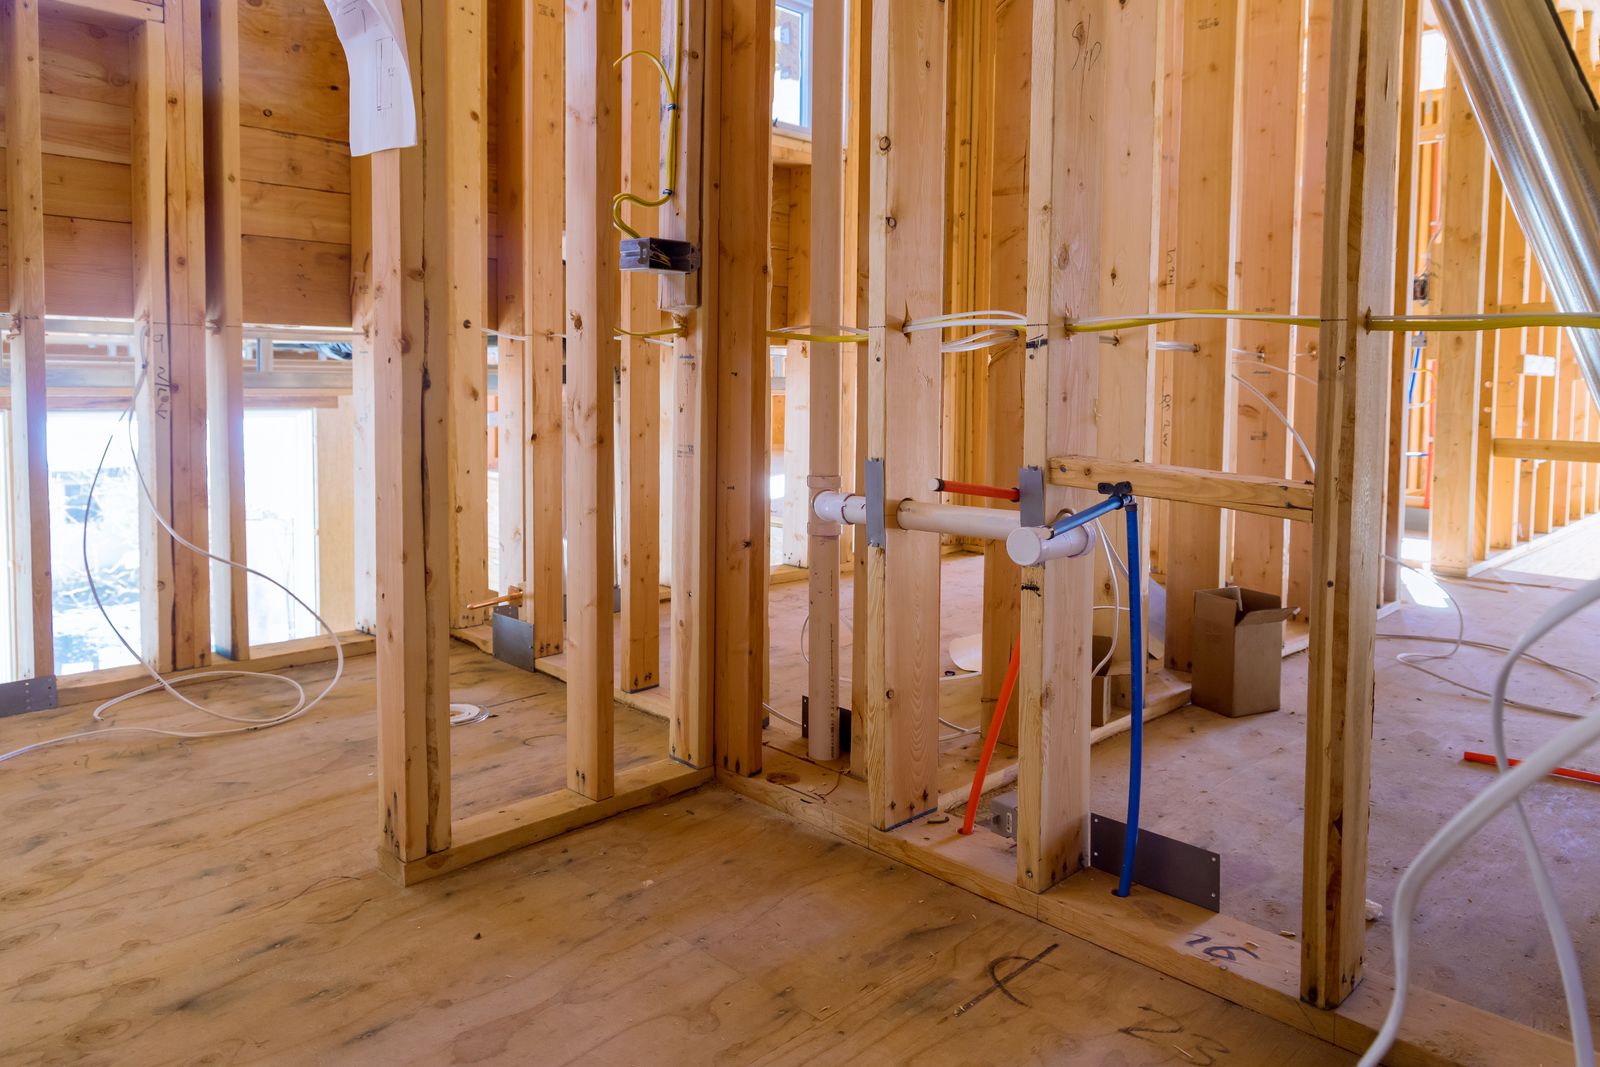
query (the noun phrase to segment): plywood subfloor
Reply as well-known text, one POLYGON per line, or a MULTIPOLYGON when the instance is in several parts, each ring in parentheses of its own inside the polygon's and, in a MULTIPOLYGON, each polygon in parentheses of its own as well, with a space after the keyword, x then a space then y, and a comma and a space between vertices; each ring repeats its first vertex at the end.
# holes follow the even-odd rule
MULTIPOLYGON (((1284 660, 1283 711, 1234 721, 1190 706, 1148 725, 1142 807, 1145 827, 1222 853, 1223 913, 1290 936, 1298 936, 1305 743, 1306 654, 1284 660)), ((1487 702, 1396 662, 1397 652, 1449 651, 1442 646, 1384 640, 1378 642, 1368 896, 1383 907, 1383 918, 1368 926, 1366 968, 1392 974, 1391 903, 1403 870, 1436 829, 1490 783, 1493 769, 1460 762, 1463 750, 1492 751, 1487 702)), ((1414 981, 1429 990, 1549 1032, 1568 1032, 1555 961, 1511 821, 1502 815, 1436 876, 1424 896, 1413 940, 1414 981)), ((1600 1013, 1600 787, 1553 781, 1534 790, 1526 801, 1580 948, 1592 1014, 1600 1013)), ((1569 579, 1509 575, 1526 586, 1483 579, 1446 585, 1466 613, 1467 637, 1507 645, 1573 582, 1569 579)), ((1095 747, 1093 809, 1119 816, 1125 810, 1127 737, 1095 747)), ((1593 711, 1588 687, 1529 667, 1516 674, 1512 693, 1544 704, 1593 711)), ((1600 610, 1592 610, 1541 646, 1544 657, 1595 674, 1595 642, 1600 610)), ((1409 604, 1379 622, 1380 633, 1455 635, 1456 619, 1449 607, 1409 604)), ((1507 731, 1512 755, 1526 754, 1570 720, 1512 710, 1507 731)), ((1433 668, 1483 689, 1491 684, 1499 656, 1468 649, 1433 668)), ((1600 749, 1572 762, 1600 771, 1600 749)))
MULTIPOLYGON (((335 698, 303 720, 276 730, 206 742, 111 739, 35 753, 0 770, 0 848, 8 871, 0 895, 0 1061, 8 1064, 333 1063, 683 1064, 1114 1063, 1347 1064, 1351 1058, 1299 1033, 820 833, 715 786, 403 891, 376 874, 372 658, 355 660, 335 698)), ((497 718, 455 731, 457 801, 469 809, 514 791, 560 782, 561 686, 508 669, 458 645, 454 654, 455 698, 490 705, 497 718)), ((0 746, 11 747, 83 723, 85 708, 0 721, 0 746)), ((658 720, 619 710, 619 762, 656 755, 658 720)), ((236 706, 273 693, 262 684, 229 689, 236 706)), ((300 668, 303 681, 327 676, 324 668, 300 668)))

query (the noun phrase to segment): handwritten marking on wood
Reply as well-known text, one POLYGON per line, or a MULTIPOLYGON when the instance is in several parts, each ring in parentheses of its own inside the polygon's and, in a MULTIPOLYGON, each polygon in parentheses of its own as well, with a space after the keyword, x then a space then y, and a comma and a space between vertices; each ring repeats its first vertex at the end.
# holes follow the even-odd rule
POLYGON ((992 995, 998 992, 1019 1006, 1028 1007, 1027 1003, 1010 990, 1008 984, 1042 961, 1059 947, 1059 943, 1053 943, 1032 958, 1015 955, 997 957, 986 966, 992 985, 956 1009, 954 1014, 958 1016, 964 1014, 992 995), (1001 966, 1013 962, 1021 964, 1003 977, 999 972, 1001 966))

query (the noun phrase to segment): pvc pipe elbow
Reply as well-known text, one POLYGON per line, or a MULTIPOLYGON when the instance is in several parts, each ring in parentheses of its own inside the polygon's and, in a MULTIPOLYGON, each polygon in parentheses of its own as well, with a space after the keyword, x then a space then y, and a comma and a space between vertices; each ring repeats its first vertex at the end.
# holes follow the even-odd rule
POLYGON ((1054 559, 1079 558, 1092 552, 1099 541, 1093 525, 1087 525, 1053 536, 1050 527, 1021 527, 1010 532, 1006 540, 1007 554, 1019 566, 1037 566, 1054 559))

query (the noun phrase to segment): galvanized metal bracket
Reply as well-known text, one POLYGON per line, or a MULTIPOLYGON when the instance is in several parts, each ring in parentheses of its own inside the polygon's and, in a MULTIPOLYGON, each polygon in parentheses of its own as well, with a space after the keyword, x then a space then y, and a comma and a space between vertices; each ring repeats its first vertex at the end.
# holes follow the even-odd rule
POLYGON ((1038 527, 1046 525, 1045 512, 1045 480, 1043 471, 1040 467, 1026 466, 1019 469, 1018 476, 1019 508, 1019 525, 1025 527, 1038 527))
POLYGON ((57 676, 49 675, 44 677, 23 679, 8 683, 0 684, 0 718, 36 711, 53 709, 58 706, 57 676))
POLYGON ((867 538, 869 546, 882 547, 886 544, 886 486, 884 462, 881 458, 871 458, 865 462, 865 494, 867 502, 866 513, 867 538))
POLYGON ((509 605, 501 605, 496 608, 491 618, 492 652, 494 657, 508 664, 529 672, 535 672, 535 624, 519 619, 515 608, 509 605))
MULTIPOLYGON (((1136 883, 1214 912, 1220 912, 1220 854, 1140 828, 1132 877, 1136 883)), ((1112 874, 1119 874, 1122 866, 1126 833, 1126 823, 1094 813, 1091 817, 1090 867, 1112 874)))

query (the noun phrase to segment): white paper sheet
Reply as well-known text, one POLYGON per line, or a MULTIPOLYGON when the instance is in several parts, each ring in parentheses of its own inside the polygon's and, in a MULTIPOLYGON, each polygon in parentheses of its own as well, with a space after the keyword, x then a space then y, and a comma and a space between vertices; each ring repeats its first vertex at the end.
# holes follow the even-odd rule
POLYGON ((416 115, 400 0, 324 0, 346 54, 350 77, 350 149, 353 156, 365 156, 384 149, 409 147, 417 144, 416 115))

